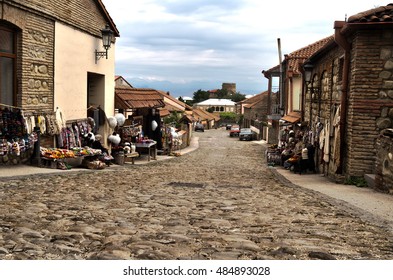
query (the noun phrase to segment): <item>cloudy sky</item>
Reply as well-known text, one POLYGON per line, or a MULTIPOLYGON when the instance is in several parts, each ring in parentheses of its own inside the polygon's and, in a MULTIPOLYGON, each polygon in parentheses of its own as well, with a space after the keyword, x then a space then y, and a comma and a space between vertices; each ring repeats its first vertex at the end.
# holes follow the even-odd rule
POLYGON ((287 1, 239 0, 102 0, 120 32, 120 36, 116 43, 116 75, 121 75, 135 87, 145 87, 168 91, 175 96, 191 96, 199 89, 205 90, 221 88, 223 82, 236 83, 238 92, 245 94, 255 94, 267 90, 267 79, 261 74, 261 70, 267 70, 279 64, 277 39, 280 38, 282 55, 287 54, 333 34, 333 25, 335 20, 343 20, 347 17, 389 3, 378 0, 332 0, 328 1, 308 0, 287 1))

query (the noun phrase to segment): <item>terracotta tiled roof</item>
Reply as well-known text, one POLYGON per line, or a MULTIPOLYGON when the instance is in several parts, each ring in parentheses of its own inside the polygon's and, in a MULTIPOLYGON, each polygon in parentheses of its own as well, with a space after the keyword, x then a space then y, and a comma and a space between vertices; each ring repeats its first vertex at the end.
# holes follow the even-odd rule
POLYGON ((287 70, 291 70, 295 74, 299 74, 301 73, 300 68, 304 62, 304 61, 310 57, 329 43, 333 42, 334 40, 334 35, 330 36, 322 39, 314 43, 293 52, 285 56, 285 60, 283 60, 287 62, 287 70))
POLYGON ((168 109, 164 108, 159 108, 159 111, 160 117, 165 117, 170 115, 170 111, 168 109))
POLYGON ((112 18, 106 8, 102 1, 103 0, 95 0, 95 1, 99 6, 101 10, 104 14, 112 30, 113 32, 114 30, 114 36, 116 37, 120 37, 120 35, 119 31, 116 26, 112 18))
POLYGON ((194 117, 195 119, 206 120, 214 120, 218 121, 220 118, 202 109, 195 109, 197 108, 193 109, 194 117))
MULTIPOLYGON (((262 92, 258 94, 246 99, 239 102, 239 103, 243 104, 253 104, 260 101, 261 100, 262 100, 264 95, 268 95, 268 91, 263 91, 265 92, 262 92)), ((247 105, 245 105, 246 108, 247 105)))
POLYGON ((149 108, 158 108, 166 106, 160 93, 153 89, 129 88, 121 88, 115 87, 115 107, 118 109, 126 109, 149 108))
POLYGON ((170 111, 184 111, 186 107, 186 105, 185 103, 180 101, 176 98, 172 96, 168 93, 167 92, 158 90, 158 92, 162 95, 164 99, 165 107, 170 111), (166 98, 172 101, 172 104, 166 101, 166 98))
POLYGON ((267 70, 263 70, 262 73, 267 79, 270 75, 274 75, 275 73, 277 76, 280 72, 280 65, 277 65, 267 70))
POLYGON ((381 22, 392 22, 393 20, 393 4, 391 3, 386 6, 382 6, 362 12, 349 17, 347 22, 350 23, 371 23, 373 24, 381 22))

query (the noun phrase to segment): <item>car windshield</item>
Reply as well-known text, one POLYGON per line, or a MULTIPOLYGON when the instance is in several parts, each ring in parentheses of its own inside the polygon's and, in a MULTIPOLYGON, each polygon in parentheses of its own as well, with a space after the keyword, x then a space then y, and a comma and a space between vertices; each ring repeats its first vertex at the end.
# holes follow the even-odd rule
POLYGON ((232 126, 232 129, 239 129, 239 126, 232 126))

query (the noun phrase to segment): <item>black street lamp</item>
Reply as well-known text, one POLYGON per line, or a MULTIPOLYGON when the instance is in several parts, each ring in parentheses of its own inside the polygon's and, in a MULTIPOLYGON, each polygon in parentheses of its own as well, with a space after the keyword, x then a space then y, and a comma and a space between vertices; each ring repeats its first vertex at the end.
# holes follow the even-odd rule
POLYGON ((95 50, 95 61, 97 65, 97 61, 102 57, 106 57, 104 58, 108 59, 108 49, 110 48, 112 41, 114 32, 110 29, 109 25, 107 24, 104 29, 101 30, 103 45, 105 51, 99 51, 95 50))
POLYGON ((308 85, 309 85, 311 81, 312 71, 314 66, 311 64, 308 63, 303 65, 304 73, 304 80, 307 86, 308 85))

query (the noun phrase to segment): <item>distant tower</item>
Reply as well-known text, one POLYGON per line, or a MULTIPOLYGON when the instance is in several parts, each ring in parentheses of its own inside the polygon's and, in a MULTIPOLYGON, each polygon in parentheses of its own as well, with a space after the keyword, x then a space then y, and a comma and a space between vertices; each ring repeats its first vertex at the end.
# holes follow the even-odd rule
POLYGON ((222 90, 226 90, 229 92, 227 93, 234 94, 236 93, 236 83, 222 83, 222 90))

